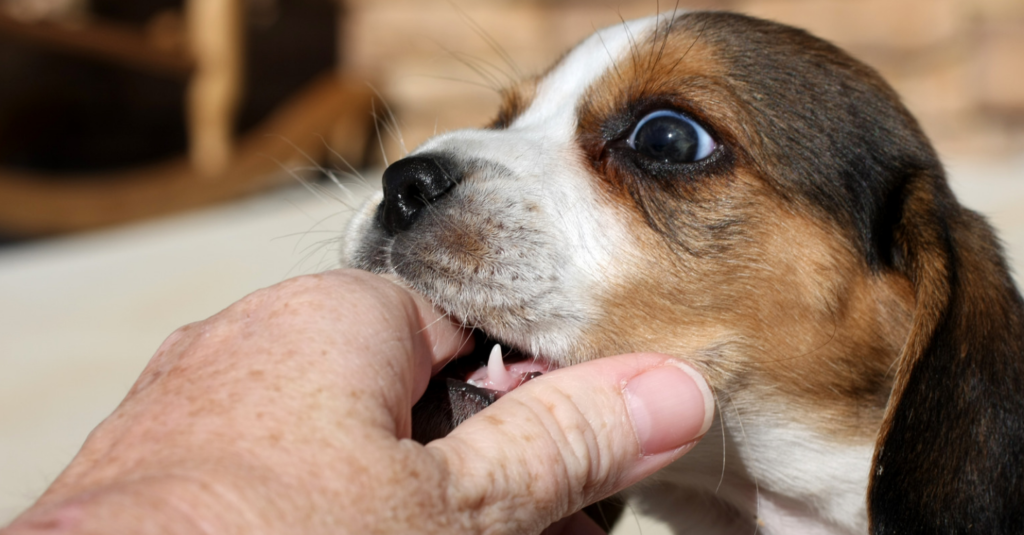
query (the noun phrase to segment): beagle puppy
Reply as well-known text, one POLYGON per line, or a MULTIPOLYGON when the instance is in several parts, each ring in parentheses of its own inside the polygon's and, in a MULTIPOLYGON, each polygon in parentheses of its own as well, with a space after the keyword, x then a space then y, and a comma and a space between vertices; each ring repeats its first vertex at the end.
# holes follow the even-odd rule
POLYGON ((512 387, 545 371, 612 354, 651 351, 683 356, 706 376, 716 394, 718 420, 695 450, 631 492, 635 506, 667 520, 679 533, 850 534, 1020 533, 1024 525, 1024 306, 989 225, 954 199, 936 153, 895 92, 876 73, 837 48, 798 29, 726 12, 687 12, 636 20, 599 31, 564 56, 548 72, 507 89, 498 117, 488 127, 440 134, 385 170, 382 195, 370 201, 352 221, 343 255, 347 265, 396 276, 507 352, 496 351, 484 369, 477 362, 446 379, 456 423, 512 387))

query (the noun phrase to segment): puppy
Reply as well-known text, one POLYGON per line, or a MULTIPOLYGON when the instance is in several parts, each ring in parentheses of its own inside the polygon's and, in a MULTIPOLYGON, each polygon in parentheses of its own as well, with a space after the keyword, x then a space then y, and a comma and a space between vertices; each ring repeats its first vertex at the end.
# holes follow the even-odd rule
MULTIPOLYGON (((935 152, 896 94, 876 73, 833 46, 799 30, 733 13, 693 12, 633 21, 600 31, 577 46, 545 74, 508 89, 496 120, 488 127, 438 135, 385 171, 383 196, 371 200, 352 222, 343 256, 347 265, 398 276, 446 311, 529 360, 520 378, 610 354, 651 350, 684 357, 705 374, 716 393, 718 421, 697 448, 634 492, 635 505, 667 520, 680 533, 852 534, 1019 533, 1024 526, 1024 308, 989 225, 955 201, 935 152)), ((484 375, 469 383, 490 395, 494 381, 484 375)))

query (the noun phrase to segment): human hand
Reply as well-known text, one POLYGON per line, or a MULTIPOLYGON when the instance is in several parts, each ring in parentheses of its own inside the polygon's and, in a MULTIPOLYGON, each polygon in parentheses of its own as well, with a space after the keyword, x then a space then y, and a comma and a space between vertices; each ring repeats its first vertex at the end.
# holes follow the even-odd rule
MULTIPOLYGON (((466 333, 449 322, 421 298, 380 277, 357 271, 340 271, 294 279, 249 296, 214 317, 178 330, 162 345, 122 404, 92 433, 72 463, 31 509, 0 533, 4 535, 114 533, 166 534, 189 533, 538 533, 555 522, 642 479, 685 453, 711 424, 711 398, 704 381, 669 356, 641 354, 605 358, 546 374, 516 389, 445 437, 423 446, 410 440, 410 407, 424 391, 432 369, 465 350, 466 333)), ((576 515, 552 528, 576 532, 596 529, 576 515)))

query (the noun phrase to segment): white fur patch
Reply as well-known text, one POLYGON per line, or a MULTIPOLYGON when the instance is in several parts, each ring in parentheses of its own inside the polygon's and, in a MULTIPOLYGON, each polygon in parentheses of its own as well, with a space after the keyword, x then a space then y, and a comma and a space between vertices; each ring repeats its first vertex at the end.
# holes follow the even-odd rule
MULTIPOLYGON (((347 265, 397 273, 440 306, 505 343, 564 365, 579 360, 579 334, 601 321, 601 291, 630 276, 631 257, 642 255, 619 207, 601 195, 598 178, 584 165, 576 139, 578 102, 604 74, 628 57, 632 47, 648 38, 661 17, 651 17, 602 30, 576 47, 538 84, 532 104, 504 130, 465 129, 436 136, 414 151, 411 155, 444 154, 466 171, 456 186, 422 216, 427 220, 396 236, 386 236, 375 219, 378 195, 353 218, 343 256, 347 265)), ((812 429, 777 416, 791 413, 784 407, 752 406, 749 415, 740 416, 729 402, 702 443, 680 461, 638 489, 642 509, 656 509, 682 533, 762 533, 771 534, 866 533, 866 489, 873 446, 830 443, 812 429)))
MULTIPOLYGON (((873 451, 873 443, 842 445, 825 441, 813 429, 770 415, 773 411, 762 404, 757 410, 750 408, 741 414, 731 402, 719 403, 718 418, 701 443, 683 458, 632 491, 637 507, 672 524, 679 532, 717 534, 752 532, 756 524, 757 532, 764 535, 866 534, 868 530, 866 508, 867 482, 873 451)), ((776 412, 787 413, 783 406, 776 412)))
MULTIPOLYGON (((465 129, 433 137, 409 155, 440 154, 477 167, 457 185, 454 195, 466 206, 486 205, 492 214, 476 216, 471 208, 446 219, 452 224, 472 229, 488 216, 499 217, 507 225, 521 230, 508 236, 508 260, 492 254, 493 279, 470 286, 409 281, 441 306, 505 342, 563 364, 571 364, 579 333, 597 320, 594 289, 618 279, 616 258, 630 255, 633 241, 616 213, 618 208, 602 201, 593 172, 583 167, 576 139, 578 101, 605 72, 628 56, 631 46, 652 30, 658 18, 652 17, 604 29, 577 46, 538 85, 533 103, 505 130, 465 129), (531 317, 514 325, 500 320, 495 308, 522 306, 529 304, 531 317), (509 280, 530 281, 513 285, 509 280), (513 261, 528 256, 529 262, 513 261)), ((378 198, 356 215, 350 228, 351 241, 342 254, 350 265, 369 230, 378 198)), ((441 250, 435 255, 447 264, 455 261, 441 250)))

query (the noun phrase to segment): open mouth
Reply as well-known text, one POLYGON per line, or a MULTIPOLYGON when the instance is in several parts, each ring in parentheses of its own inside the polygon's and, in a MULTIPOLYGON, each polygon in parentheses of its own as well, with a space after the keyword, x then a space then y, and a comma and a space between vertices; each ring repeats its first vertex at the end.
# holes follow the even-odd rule
POLYGON ((538 356, 531 356, 515 349, 505 348, 481 331, 476 329, 473 333, 476 348, 469 354, 454 360, 432 378, 425 393, 412 409, 412 439, 424 444, 447 435, 459 424, 496 401, 503 395, 533 379, 554 369, 555 365, 538 356))
POLYGON ((483 390, 493 392, 496 398, 543 374, 553 370, 554 366, 541 357, 528 355, 514 348, 503 346, 478 329, 473 331, 475 347, 471 353, 448 364, 435 378, 453 379, 483 390))

